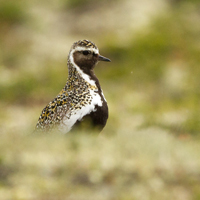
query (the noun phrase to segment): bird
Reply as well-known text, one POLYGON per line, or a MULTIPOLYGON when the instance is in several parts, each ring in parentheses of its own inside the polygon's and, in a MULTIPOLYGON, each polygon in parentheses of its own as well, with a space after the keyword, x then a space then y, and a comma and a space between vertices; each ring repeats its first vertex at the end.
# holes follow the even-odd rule
POLYGON ((68 77, 67 81, 65 85, 58 95, 43 109, 36 125, 35 130, 45 132, 57 131, 65 134, 66 133, 75 131, 80 130, 94 130, 100 133, 105 126, 108 118, 108 106, 102 90, 98 79, 94 72, 94 69, 98 61, 103 61, 110 62, 111 60, 99 54, 99 50, 96 45, 92 42, 88 40, 84 39, 85 40, 80 40, 74 43, 69 51, 67 64, 68 68, 68 77))

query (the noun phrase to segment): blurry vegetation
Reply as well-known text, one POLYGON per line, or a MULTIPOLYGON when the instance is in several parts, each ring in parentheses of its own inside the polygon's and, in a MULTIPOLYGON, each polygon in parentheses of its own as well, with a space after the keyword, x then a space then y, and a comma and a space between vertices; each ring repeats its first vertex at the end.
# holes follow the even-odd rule
MULTIPOLYGON (((200 196, 200 153, 200 108, 199 104, 200 94, 200 26, 199 1, 195 0, 191 1, 187 0, 179 1, 171 0, 167 12, 155 17, 148 26, 137 31, 128 33, 129 39, 125 41, 112 31, 94 40, 103 55, 111 59, 111 63, 99 63, 95 70, 96 75, 98 76, 109 105, 109 120, 101 136, 94 138, 86 134, 60 136, 59 134, 32 136, 28 135, 26 131, 32 132, 34 126, 43 107, 59 93, 67 80, 67 57, 60 60, 55 57, 33 50, 33 41, 31 37, 35 37, 39 43, 47 37, 46 33, 51 31, 52 26, 57 32, 51 34, 48 41, 58 34, 57 28, 66 23, 62 13, 57 27, 53 27, 54 16, 44 22, 50 24, 46 32, 38 25, 38 32, 43 31, 45 36, 41 37, 31 35, 26 26, 31 16, 24 1, 8 0, 10 1, 0 1, 0 101, 1 112, 0 117, 0 199, 40 199, 44 200, 55 199, 110 199, 156 199, 198 200, 200 196)), ((64 8, 56 7, 56 12, 75 8, 84 11, 102 2, 92 1, 64 1, 59 1, 64 8)), ((37 14, 41 8, 38 2, 39 10, 35 7, 31 9, 37 14)), ((52 5, 56 5, 56 1, 51 1, 52 5)), ((92 40, 96 37, 91 34, 92 40)), ((44 13, 44 17, 50 13, 44 13)))
MULTIPOLYGON (((148 30, 141 30, 133 35, 132 39, 126 44, 122 46, 114 37, 106 37, 104 47, 100 50, 113 61, 107 66, 97 67, 95 70, 99 77, 104 89, 109 82, 110 86, 106 88, 107 96, 120 101, 116 105, 121 101, 126 102, 126 94, 130 96, 136 92, 142 93, 145 97, 144 102, 139 102, 133 107, 131 101, 134 101, 134 95, 130 98, 126 108, 131 114, 140 113, 144 114, 145 121, 142 127, 153 125, 166 126, 165 122, 161 120, 158 116, 166 112, 188 110, 188 115, 185 122, 177 126, 180 133, 184 132, 189 133, 200 131, 200 126, 195 125, 199 123, 190 123, 191 119, 200 117, 199 110, 199 100, 200 94, 199 89, 200 81, 199 77, 200 71, 199 65, 200 61, 200 50, 198 41, 200 41, 200 29, 195 27, 190 23, 193 19, 192 15, 186 17, 178 8, 165 15, 161 16, 153 21, 148 30), (181 83, 176 83, 176 76, 171 80, 171 73, 177 73, 181 83), (125 94, 119 97, 119 93, 125 94), (126 93, 124 93, 124 88, 126 88, 126 93)), ((49 58, 48 62, 44 62, 43 67, 37 75, 27 72, 21 74, 23 78, 21 76, 11 83, 2 85, 0 89, 2 101, 28 105, 32 101, 37 103, 50 100, 59 92, 66 82, 67 77, 66 60, 59 62, 49 58), (63 74, 62 79, 59 74, 63 74), (49 90, 53 92, 51 96, 49 90)), ((24 54, 22 44, 17 49, 13 48, 4 55, 4 65, 8 67, 14 65, 18 68, 16 60, 24 54)), ((174 123, 166 125, 167 127, 176 130, 174 123)), ((196 7, 193 12, 199 13, 196 7)), ((112 120, 112 112, 110 117, 112 120)), ((113 118, 113 122, 117 120, 113 118)))
POLYGON ((184 5, 183 6, 185 6, 185 4, 189 3, 191 5, 197 5, 195 4, 199 5, 199 1, 197 0, 170 0, 169 3, 170 1, 172 5, 180 6, 184 5))
POLYGON ((0 1, 0 18, 1 32, 2 30, 2 26, 7 26, 19 24, 25 21, 27 16, 26 15, 25 2, 24 0, 14 1, 16 0, 8 0, 6 1, 0 1))
MULTIPOLYGON (((66 1, 68 0, 65 1, 68 8, 72 9, 76 8, 74 9, 79 9, 83 11, 84 11, 85 8, 90 7, 88 8, 94 7, 94 8, 103 4, 101 3, 105 4, 103 5, 108 4, 108 1, 106 0, 100 0, 102 1, 94 0, 86 0, 84 1, 80 0, 66 1)), ((110 0, 109 2, 110 4, 110 2, 114 2, 114 0, 110 0)), ((116 3, 116 0, 115 1, 116 3)))
POLYGON ((143 84, 150 83, 154 84, 157 83, 163 79, 163 74, 165 71, 168 63, 174 60, 183 60, 185 63, 190 64, 188 68, 193 74, 193 70, 199 70, 196 67, 200 59, 198 55, 200 52, 198 44, 195 42, 200 40, 199 30, 196 30, 191 27, 190 24, 185 24, 185 21, 177 16, 175 21, 175 16, 172 15, 171 17, 162 17, 155 21, 151 26, 150 30, 144 32, 140 32, 135 36, 134 34, 134 39, 128 43, 127 47, 117 46, 117 41, 115 40, 111 43, 107 50, 111 57, 114 62, 115 68, 114 72, 113 72, 112 68, 109 68, 108 75, 113 76, 111 75, 116 72, 114 78, 120 79, 124 79, 124 75, 126 78, 124 81, 135 83, 143 84), (129 73, 132 71, 134 73, 129 73), (127 79, 128 75, 129 79, 127 79))
POLYGON ((110 138, 93 137, 90 135, 69 135, 65 137, 58 135, 43 135, 35 137, 31 136, 24 138, 14 133, 10 133, 10 137, 3 135, 0 142, 0 149, 4 149, 4 152, 0 154, 2 158, 0 165, 1 172, 0 173, 0 196, 3 199, 37 199, 41 200, 58 199, 97 199, 104 200, 117 199, 121 200, 132 199, 143 199, 143 197, 150 199, 180 199, 184 195, 187 200, 198 199, 199 195, 200 184, 199 177, 200 173, 199 166, 199 153, 200 148, 197 141, 181 142, 177 140, 161 130, 151 129, 136 134, 124 132, 117 136, 110 138), (11 143, 11 138, 16 139, 8 149, 7 146, 11 143), (149 130, 154 132, 148 135, 149 130))
POLYGON ((164 112, 172 110, 188 110, 190 116, 185 125, 183 123, 180 132, 184 131, 190 133, 200 131, 199 123, 200 113, 199 101, 200 97, 199 87, 200 83, 199 75, 200 71, 199 65, 200 61, 200 50, 199 46, 200 36, 200 28, 194 28, 190 23, 186 23, 185 16, 175 11, 171 13, 171 15, 161 17, 153 22, 149 30, 142 31, 136 34, 132 40, 126 46, 118 44, 116 40, 111 40, 110 46, 105 49, 113 62, 111 64, 113 67, 106 68, 106 75, 101 75, 106 78, 108 82, 116 81, 120 85, 127 85, 127 91, 131 92, 136 91, 143 91, 146 95, 148 99, 145 106, 142 103, 140 112, 145 112, 148 125, 158 125, 157 116, 161 115, 164 112), (177 76, 183 76, 180 85, 171 85, 172 81, 176 82, 178 80, 173 80, 168 73, 169 69, 177 73, 177 76), (182 83, 185 87, 179 87, 182 83))
POLYGON ((100 1, 94 0, 87 0, 83 1, 79 0, 75 0, 73 1, 66 1, 66 4, 71 8, 81 8, 86 6, 87 5, 91 4, 92 3, 96 3, 100 1))

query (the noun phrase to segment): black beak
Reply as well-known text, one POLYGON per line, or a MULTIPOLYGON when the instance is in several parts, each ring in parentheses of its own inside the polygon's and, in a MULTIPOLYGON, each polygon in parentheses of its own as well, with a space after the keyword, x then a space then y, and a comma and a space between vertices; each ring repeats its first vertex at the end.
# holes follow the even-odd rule
POLYGON ((111 62, 111 60, 107 58, 100 55, 98 57, 98 61, 102 61, 111 62))

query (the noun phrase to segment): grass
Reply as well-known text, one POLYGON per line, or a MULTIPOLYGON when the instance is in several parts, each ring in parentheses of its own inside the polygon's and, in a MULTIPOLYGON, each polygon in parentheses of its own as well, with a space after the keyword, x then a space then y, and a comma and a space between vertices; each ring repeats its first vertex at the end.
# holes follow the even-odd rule
MULTIPOLYGON (((26 200, 73 199, 79 200, 90 199, 116 200, 139 199, 145 200, 152 199, 164 199, 196 200, 200 198, 200 157, 199 94, 199 44, 200 38, 198 26, 190 22, 199 21, 198 5, 187 7, 189 1, 185 1, 179 6, 171 8, 167 15, 162 15, 154 19, 148 27, 135 33, 130 32, 131 37, 127 43, 122 44, 118 37, 112 33, 101 40, 101 54, 111 59, 112 63, 99 63, 94 72, 98 76, 109 106, 109 120, 100 137, 87 134, 62 135, 58 134, 46 135, 31 135, 42 108, 56 95, 64 85, 67 77, 66 58, 59 61, 50 55, 38 60, 42 62, 30 62, 31 68, 22 65, 29 59, 33 61, 37 56, 31 54, 32 48, 31 36, 27 36, 24 40, 19 31, 20 27, 26 28, 22 18, 17 18, 15 23, 4 17, 4 24, 8 25, 6 29, 8 34, 4 35, 0 41, 2 45, 0 61, 1 78, 0 83, 0 185, 0 199, 26 200)), ((76 5, 81 10, 81 2, 76 5)))
POLYGON ((27 16, 26 17, 26 12, 24 8, 24 4, 25 2, 21 0, 16 3, 16 1, 10 0, 6 1, 1 1, 0 4, 0 24, 2 25, 6 25, 6 24, 10 26, 22 23, 23 22, 24 22, 27 16))
POLYGON ((88 136, 87 134, 62 136, 58 135, 42 135, 38 137, 30 136, 25 137, 15 133, 1 136, 0 148, 5 150, 0 154, 1 160, 1 185, 0 196, 5 199, 109 199, 180 199, 184 197, 187 199, 197 199, 199 192, 199 176, 200 172, 199 167, 200 163, 199 150, 199 142, 186 138, 179 140, 167 132, 157 128, 151 128, 144 131, 130 132, 124 130, 123 135, 119 133, 112 137, 101 136, 97 137, 88 136))
POLYGON ((97 137, 88 136, 87 134, 62 136, 58 135, 42 135, 38 137, 30 136, 20 136, 15 133, 5 136, 1 136, 0 148, 5 150, 1 154, 1 185, 0 196, 7 194, 7 199, 74 199, 161 199, 181 199, 183 194, 188 199, 195 199, 199 194, 199 167, 200 163, 199 148, 198 142, 188 139, 178 140, 167 132, 156 128, 151 128, 144 131, 129 132, 125 129, 122 136, 121 132, 112 137, 101 136, 97 137), (13 139, 15 144, 10 143, 13 139))

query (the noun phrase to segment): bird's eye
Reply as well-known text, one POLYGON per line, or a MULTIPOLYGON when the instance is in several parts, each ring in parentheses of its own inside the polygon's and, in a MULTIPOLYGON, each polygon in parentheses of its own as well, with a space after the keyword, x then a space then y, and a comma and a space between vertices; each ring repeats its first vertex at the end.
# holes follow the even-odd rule
POLYGON ((90 51, 86 50, 82 52, 84 54, 82 55, 87 55, 91 53, 90 51))

